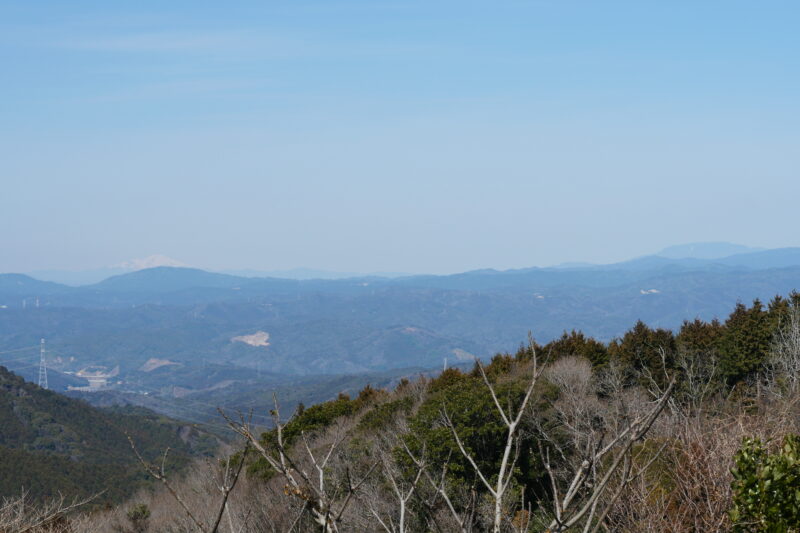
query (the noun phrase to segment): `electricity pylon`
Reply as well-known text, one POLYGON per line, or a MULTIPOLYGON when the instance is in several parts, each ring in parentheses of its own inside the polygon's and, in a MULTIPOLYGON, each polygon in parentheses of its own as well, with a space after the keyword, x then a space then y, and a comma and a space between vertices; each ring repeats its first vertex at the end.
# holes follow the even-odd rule
POLYGON ((45 340, 41 338, 40 349, 40 360, 38 381, 38 385, 43 388, 48 390, 48 383, 46 363, 45 356, 45 340))

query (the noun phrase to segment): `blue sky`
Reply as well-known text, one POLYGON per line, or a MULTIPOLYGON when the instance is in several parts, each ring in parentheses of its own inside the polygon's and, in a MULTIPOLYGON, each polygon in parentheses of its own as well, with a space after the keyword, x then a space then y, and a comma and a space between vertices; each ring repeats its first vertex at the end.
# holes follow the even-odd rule
POLYGON ((611 262, 683 242, 723 240, 768 247, 800 245, 795 219, 800 167, 800 8, 796 2, 581 2, 563 1, 468 2, 433 1, 75 2, 4 2, 0 4, 0 271, 93 268, 158 253, 206 268, 286 269, 300 266, 345 271, 453 272, 485 267, 508 268, 576 261, 611 262))

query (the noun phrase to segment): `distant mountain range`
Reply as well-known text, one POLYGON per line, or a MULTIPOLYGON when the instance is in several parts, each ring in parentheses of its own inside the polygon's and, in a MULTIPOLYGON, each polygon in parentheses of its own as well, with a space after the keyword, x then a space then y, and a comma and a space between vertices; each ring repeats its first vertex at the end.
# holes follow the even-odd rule
POLYGON ((109 386, 120 393, 177 399, 233 397, 231 391, 281 386, 301 378, 326 380, 325 375, 385 372, 405 368, 439 368, 517 348, 531 330, 542 343, 574 328, 605 341, 620 335, 639 318, 656 327, 677 328, 683 319, 726 317, 738 300, 767 299, 800 288, 800 248, 753 250, 733 245, 710 243, 671 248, 657 254, 609 265, 579 265, 499 271, 488 269, 444 276, 364 277, 301 280, 272 277, 245 277, 181 267, 156 267, 113 276, 92 285, 72 287, 17 274, 0 274, 0 361, 29 379, 36 378, 39 339, 46 338, 51 372, 58 387, 87 383, 76 373, 89 367, 120 368, 119 375, 109 386), (30 346, 29 352, 2 354, 30 346))
MULTIPOLYGON (((94 269, 80 270, 39 270, 26 273, 35 279, 54 282, 70 286, 82 286, 96 284, 108 278, 141 270, 162 267, 189 267, 182 262, 163 255, 154 255, 146 257, 123 262, 114 266, 94 269)), ((306 268, 295 268, 286 270, 229 269, 219 271, 219 273, 242 277, 269 277, 300 280, 321 279, 343 279, 357 277, 381 277, 392 278, 408 276, 408 273, 384 272, 366 274, 351 272, 340 272, 306 268)))
POLYGON ((653 255, 655 255, 671 259, 685 259, 689 258, 698 259, 717 259, 737 255, 763 251, 764 248, 753 247, 737 244, 725 242, 704 242, 702 243, 691 243, 672 246, 666 248, 653 255))
MULTIPOLYGON (((26 273, 31 277, 45 281, 49 281, 71 286, 80 286, 96 284, 108 278, 142 270, 160 267, 169 267, 188 268, 187 264, 163 255, 153 255, 143 258, 126 261, 112 267, 84 270, 41 270, 26 273)), ((763 251, 766 249, 724 242, 706 242, 685 244, 668 247, 655 254, 634 260, 634 262, 646 259, 659 258, 674 260, 716 260, 763 251)), ((389 278, 412 277, 412 274, 396 272, 377 272, 371 273, 341 272, 307 268, 296 268, 285 270, 229 269, 216 272, 233 276, 252 278, 276 278, 298 280, 338 280, 352 278, 374 277, 389 278)), ((605 265, 584 262, 582 263, 564 263, 549 268, 562 269, 585 268, 613 268, 624 263, 605 265)))

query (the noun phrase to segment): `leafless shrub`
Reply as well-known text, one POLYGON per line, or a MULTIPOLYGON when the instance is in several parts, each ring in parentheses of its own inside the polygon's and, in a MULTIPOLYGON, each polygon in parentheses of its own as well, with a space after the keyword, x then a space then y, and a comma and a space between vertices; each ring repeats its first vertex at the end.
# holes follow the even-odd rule
MULTIPOLYGON (((308 512, 319 529, 325 533, 334 533, 339 531, 339 526, 355 494, 378 465, 377 462, 357 479, 354 478, 350 467, 346 465, 341 469, 340 476, 332 477, 331 459, 341 444, 344 436, 339 430, 325 447, 314 446, 306 435, 302 434, 302 446, 307 454, 302 462, 286 445, 283 438, 285 423, 281 418, 276 397, 273 419, 276 431, 276 439, 273 450, 267 448, 248 420, 241 415, 239 421, 235 421, 223 412, 220 412, 233 430, 245 438, 253 448, 286 482, 285 489, 287 495, 291 495, 304 502, 303 510, 308 512)), ((298 516, 298 523, 303 517, 302 511, 298 516)))
POLYGON ((571 437, 571 445, 564 449, 554 437, 540 443, 540 452, 551 483, 552 511, 547 528, 548 532, 562 532, 578 528, 586 532, 599 530, 603 526, 606 516, 627 486, 644 474, 657 458, 661 450, 642 461, 634 449, 635 444, 643 439, 667 405, 676 383, 672 378, 665 390, 659 391, 656 400, 639 409, 627 410, 623 418, 615 417, 614 432, 602 420, 622 406, 614 406, 610 411, 602 409, 594 392, 591 368, 578 358, 567 358, 546 368, 540 367, 531 341, 532 357, 528 371, 528 384, 520 405, 503 408, 480 362, 476 365, 490 394, 497 412, 507 429, 504 451, 498 472, 482 472, 460 438, 455 426, 445 410, 443 416, 461 453, 467 460, 487 491, 492 511, 478 507, 478 516, 490 518, 485 528, 497 533, 504 529, 523 530, 529 528, 531 507, 522 497, 518 506, 507 499, 522 440, 520 424, 526 414, 535 418, 528 410, 535 385, 546 370, 549 380, 562 391, 554 406, 561 426, 571 437), (578 460, 567 472, 554 469, 550 460, 551 451, 564 458, 577 456, 578 460))
MULTIPOLYGON (((493 500, 492 529, 493 533, 500 533, 506 512, 504 499, 512 481, 514 468, 519 457, 521 438, 520 426, 523 417, 526 413, 535 386, 543 371, 538 363, 536 354, 533 350, 529 382, 520 405, 513 409, 509 406, 508 410, 502 406, 491 383, 488 378, 480 362, 476 361, 481 376, 491 395, 495 407, 507 429, 506 440, 499 470, 495 473, 484 472, 479 468, 475 459, 464 445, 456 429, 447 412, 443 410, 443 416, 446 424, 450 429, 459 450, 469 463, 493 500), (496 475, 496 479, 493 484, 491 481, 496 475)), ((534 345, 531 341, 532 351, 534 345)))
POLYGON ((699 423, 683 426, 668 444, 656 465, 648 474, 640 477, 625 489, 623 496, 619 498, 607 519, 611 531, 654 532, 670 531, 674 533, 704 531, 712 532, 727 531, 727 513, 730 501, 730 474, 731 459, 741 440, 729 434, 726 439, 715 436, 699 423))
POLYGON ((775 395, 782 396, 797 396, 800 391, 800 307, 792 306, 789 310, 787 319, 781 325, 776 332, 766 366, 767 384, 767 390, 775 395))
POLYGON ((23 492, 18 497, 4 498, 0 506, 0 530, 4 533, 66 533, 72 531, 72 525, 67 515, 93 500, 96 496, 84 499, 76 499, 69 501, 62 495, 43 503, 32 503, 27 493, 23 492))
MULTIPOLYGON (((596 394, 596 385, 591 364, 587 359, 571 356, 560 358, 546 368, 545 375, 546 379, 560 390, 558 397, 552 406, 556 414, 562 431, 568 435, 570 449, 585 449, 591 440, 597 440, 597 434, 605 430, 604 418, 608 411, 596 394)), ((531 423, 537 423, 537 415, 532 412, 531 423)), ((548 432, 541 430, 544 436, 548 432)))
POLYGON ((658 450, 649 457, 634 449, 635 445, 645 437, 669 401, 675 384, 673 379, 664 392, 644 412, 636 414, 619 432, 596 440, 590 438, 585 449, 581 451, 582 461, 568 485, 562 489, 557 485, 559 479, 550 466, 548 449, 544 449, 545 465, 552 483, 554 515, 548 529, 552 532, 562 532, 579 527, 583 532, 598 531, 603 525, 607 515, 628 485, 644 474, 658 457, 663 448, 658 450))
POLYGON ((688 533, 697 531, 722 532, 731 530, 728 515, 731 503, 731 471, 734 454, 740 448, 743 437, 756 437, 766 441, 779 441, 783 435, 799 431, 795 401, 779 399, 763 402, 754 409, 742 410, 737 406, 728 406, 730 412, 699 412, 690 417, 666 417, 662 419, 655 441, 666 445, 663 453, 649 473, 630 485, 609 514, 608 520, 611 531, 688 533))

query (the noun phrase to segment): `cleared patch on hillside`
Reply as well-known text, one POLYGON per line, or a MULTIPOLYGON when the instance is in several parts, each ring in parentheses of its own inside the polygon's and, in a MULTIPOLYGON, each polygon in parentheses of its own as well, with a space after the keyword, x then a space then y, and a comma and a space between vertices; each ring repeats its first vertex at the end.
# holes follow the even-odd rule
POLYGON ((270 345, 269 340, 270 336, 269 333, 261 331, 256 332, 256 333, 249 335, 236 336, 231 338, 231 342, 240 342, 256 347, 266 347, 270 345))
POLYGON ((452 350, 453 355, 455 356, 457 360, 462 361, 473 361, 477 359, 477 356, 471 353, 466 351, 458 348, 452 350))
POLYGON ((150 372, 156 369, 164 366, 175 365, 180 365, 180 363, 171 361, 166 359, 150 358, 139 368, 140 371, 145 372, 150 372))

